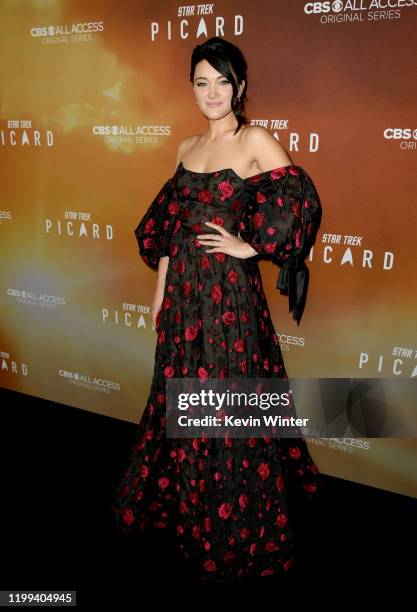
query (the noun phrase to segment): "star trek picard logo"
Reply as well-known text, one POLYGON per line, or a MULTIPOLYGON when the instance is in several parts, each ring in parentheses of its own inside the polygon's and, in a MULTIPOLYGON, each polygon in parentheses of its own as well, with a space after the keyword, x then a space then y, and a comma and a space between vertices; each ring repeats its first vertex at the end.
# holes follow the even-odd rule
POLYGON ((161 40, 178 40, 199 39, 201 36, 204 40, 212 36, 225 37, 229 38, 240 36, 244 30, 244 20, 243 16, 239 14, 231 15, 226 18, 222 15, 216 13, 214 3, 207 4, 185 5, 181 5, 177 7, 177 19, 172 19, 156 21, 151 21, 149 27, 150 36, 152 43, 161 40))
POLYGON ((416 363, 417 357, 417 350, 413 347, 392 346, 391 353, 377 353, 371 350, 360 352, 358 358, 358 369, 364 372, 367 376, 376 374, 381 375, 398 377, 417 378, 417 367, 416 363))
POLYGON ((390 251, 382 251, 378 249, 365 248, 364 243, 365 241, 363 236, 323 233, 321 241, 317 241, 316 245, 312 248, 311 253, 317 252, 321 247, 321 259, 324 264, 335 264, 341 266, 349 265, 352 268, 359 268, 368 270, 379 269, 385 271, 391 271, 394 269, 395 259, 394 253, 390 251))
POLYGON ((105 224, 104 226, 92 221, 92 216, 90 212, 74 211, 64 211, 64 218, 52 217, 44 219, 44 230, 47 237, 52 235, 61 236, 83 240, 113 240, 114 234, 112 224, 105 224))
POLYGON ((138 304, 127 302, 123 302, 118 309, 104 306, 100 309, 100 322, 104 324, 119 327, 125 327, 133 329, 147 329, 148 326, 153 328, 151 317, 151 307, 146 305, 138 304))
POLYGON ((0 350, 0 374, 21 375, 28 376, 28 365, 23 362, 19 362, 12 359, 9 352, 0 350))
POLYGON ((49 129, 35 129, 32 124, 32 120, 17 119, 13 120, 8 120, 5 128, 0 129, 0 146, 11 148, 30 148, 39 149, 43 147, 50 147, 54 146, 54 132, 49 129))

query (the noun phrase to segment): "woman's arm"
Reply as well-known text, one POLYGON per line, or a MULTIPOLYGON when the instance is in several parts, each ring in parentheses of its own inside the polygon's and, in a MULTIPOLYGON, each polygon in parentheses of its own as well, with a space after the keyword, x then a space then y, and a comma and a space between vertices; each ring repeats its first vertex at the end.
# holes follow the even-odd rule
MULTIPOLYGON (((157 328, 157 317, 162 305, 166 281, 166 276, 169 263, 169 256, 163 256, 159 258, 157 280, 155 292, 153 300, 152 311, 152 319, 154 327, 157 328)), ((177 151, 175 173, 178 165, 182 159, 183 152, 187 146, 187 142, 190 139, 186 139, 179 144, 177 151)))

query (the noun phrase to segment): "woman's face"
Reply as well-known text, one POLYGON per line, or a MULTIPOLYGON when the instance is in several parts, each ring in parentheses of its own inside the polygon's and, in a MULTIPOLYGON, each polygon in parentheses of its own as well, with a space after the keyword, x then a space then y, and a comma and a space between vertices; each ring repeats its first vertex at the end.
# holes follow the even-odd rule
MULTIPOLYGON (((231 82, 214 68, 207 60, 202 60, 195 66, 193 88, 197 104, 204 115, 209 119, 219 119, 231 112, 231 105, 233 94, 233 88, 231 82)), ((244 84, 241 84, 239 91, 244 88, 244 84)))

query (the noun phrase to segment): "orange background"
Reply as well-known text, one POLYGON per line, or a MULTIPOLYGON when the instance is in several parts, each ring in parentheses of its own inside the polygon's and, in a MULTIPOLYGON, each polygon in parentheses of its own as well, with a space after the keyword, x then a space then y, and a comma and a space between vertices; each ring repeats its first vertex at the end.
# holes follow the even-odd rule
MULTIPOLYGON (((138 423, 149 393, 156 339, 149 312, 156 276, 139 258, 133 230, 165 180, 174 173, 177 144, 185 137, 206 130, 205 120, 195 106, 189 76, 191 50, 207 38, 196 34, 202 15, 178 16, 179 2, 123 2, 123 10, 112 2, 51 1, 43 2, 0 3, 0 72, 1 296, 1 386, 114 417, 138 423), (64 223, 67 210, 89 214, 87 237, 58 235, 56 222, 64 223), (69 32, 56 38, 39 29, 59 26, 68 31, 75 23, 85 33, 76 40, 69 32), (102 127, 139 130, 139 136, 108 138, 102 127), (28 145, 22 144, 23 124, 14 130, 16 145, 11 144, 13 122, 28 121, 28 145), (79 373, 90 380, 75 384, 65 373, 79 373), (151 37, 151 22, 161 25, 155 41, 151 37), (23 290, 38 295, 34 302, 22 296, 23 290), (184 18, 187 37, 180 37, 180 22, 184 18), (112 226, 112 239, 105 239, 106 226, 112 226), (47 132, 53 135, 53 146, 46 146, 47 132), (92 237, 93 223, 98 225, 99 238, 92 237), (48 233, 44 226, 49 218, 53 229, 48 233), (35 131, 40 134, 40 146, 35 145, 35 131), (132 316, 125 322, 126 307, 132 316)), ((411 348, 411 356, 402 360, 400 377, 415 377, 416 245, 416 137, 385 138, 385 129, 415 129, 415 101, 417 97, 415 74, 417 7, 404 7, 376 20, 373 10, 309 14, 309 2, 279 0, 258 3, 225 1, 213 4, 213 13, 204 17, 208 37, 220 34, 241 48, 249 64, 247 114, 253 122, 262 121, 286 148, 293 162, 304 167, 312 177, 322 200, 323 219, 313 254, 308 302, 300 328, 287 313, 287 300, 274 288, 279 269, 267 262, 260 263, 265 286, 289 377, 393 377, 393 347, 411 348), (331 262, 324 262, 324 234, 362 236, 362 245, 352 247, 354 265, 340 263, 346 247, 334 245, 331 262), (381 269, 385 250, 395 254, 392 270, 381 269), (330 17, 360 15, 361 20, 331 24, 330 17), (364 249, 373 252, 373 268, 361 267, 364 249), (318 134, 318 151, 309 150, 309 133, 318 134), (287 129, 274 129, 273 120, 287 120, 287 129), (241 16, 242 33, 234 32, 235 15, 241 16), (359 368, 360 353, 369 354, 368 365, 359 368), (215 31, 216 19, 224 18, 224 32, 215 31), (299 147, 291 146, 291 133, 299 137, 299 147)), ((314 440, 309 447, 322 472, 417 497, 417 440, 411 439, 369 439, 369 449, 354 448, 348 439, 338 450, 314 440)))

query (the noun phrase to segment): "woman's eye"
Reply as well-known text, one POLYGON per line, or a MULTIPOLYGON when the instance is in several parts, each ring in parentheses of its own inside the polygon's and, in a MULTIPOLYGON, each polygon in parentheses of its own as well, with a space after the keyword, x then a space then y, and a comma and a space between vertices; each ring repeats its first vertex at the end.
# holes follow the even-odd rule
MULTIPOLYGON (((219 82, 221 83, 219 84, 224 85, 228 85, 229 83, 229 81, 225 80, 219 82)), ((197 87, 204 86, 207 84, 203 82, 199 82, 198 84, 197 82, 197 87)))

